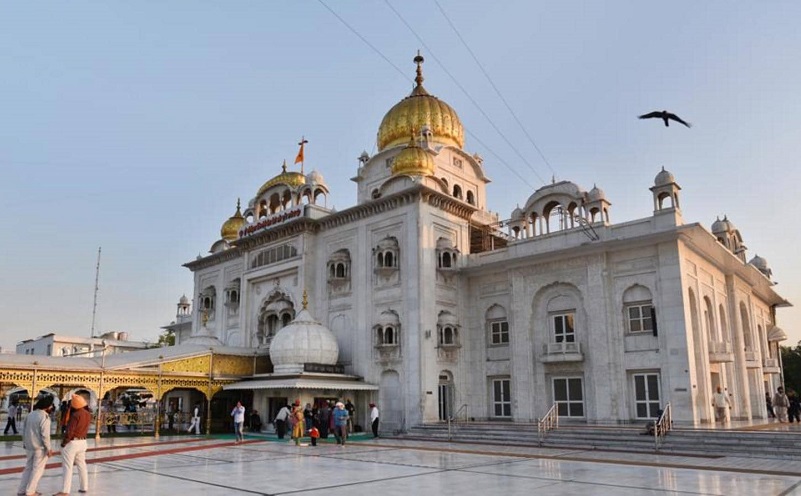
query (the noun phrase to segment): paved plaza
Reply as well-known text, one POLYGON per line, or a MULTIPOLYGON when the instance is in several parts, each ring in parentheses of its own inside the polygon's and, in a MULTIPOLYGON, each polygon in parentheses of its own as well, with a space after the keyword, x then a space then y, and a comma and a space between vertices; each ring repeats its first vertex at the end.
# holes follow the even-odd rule
MULTIPOLYGON (((181 436, 156 439, 146 437, 114 438, 90 441, 89 460, 90 494, 122 496, 135 495, 244 495, 333 494, 398 496, 501 494, 505 496, 538 494, 559 495, 638 495, 643 494, 728 495, 801 495, 801 462, 760 458, 680 456, 458 443, 421 442, 398 439, 358 439, 344 447, 325 441, 316 447, 276 441, 273 437, 250 436, 245 443, 236 445, 230 437, 181 436)), ((0 495, 14 495, 25 460, 20 441, 5 441, 0 454, 0 495)), ((60 456, 51 461, 37 489, 46 496, 60 491, 60 456)), ((77 474, 72 485, 77 492, 77 474)))

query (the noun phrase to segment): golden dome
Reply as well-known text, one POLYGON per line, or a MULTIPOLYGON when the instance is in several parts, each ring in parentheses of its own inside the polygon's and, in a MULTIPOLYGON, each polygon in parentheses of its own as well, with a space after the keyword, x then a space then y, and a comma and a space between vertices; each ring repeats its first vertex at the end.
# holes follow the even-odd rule
POLYGON ((380 125, 377 138, 379 151, 404 143, 408 140, 409 132, 413 129, 419 131, 428 128, 436 141, 449 145, 453 145, 462 148, 464 144, 464 130, 461 122, 455 110, 446 103, 431 95, 422 87, 423 79, 421 65, 424 60, 418 53, 414 60, 417 65, 416 85, 411 94, 391 108, 384 117, 380 125))
POLYGON ((430 176, 434 175, 435 169, 434 161, 430 154, 425 150, 421 148, 412 140, 407 147, 398 154, 393 161, 391 171, 393 175, 411 175, 430 176))
POLYGON ((280 184, 286 185, 292 188, 296 188, 306 183, 306 178, 304 174, 300 172, 287 171, 286 162, 284 161, 282 168, 282 173, 272 178, 263 184, 256 194, 257 199, 266 191, 273 186, 280 184))
POLYGON ((239 238, 239 230, 245 225, 246 221, 240 210, 240 202, 238 198, 237 207, 235 214, 225 221, 221 228, 221 238, 226 241, 230 242, 239 238))

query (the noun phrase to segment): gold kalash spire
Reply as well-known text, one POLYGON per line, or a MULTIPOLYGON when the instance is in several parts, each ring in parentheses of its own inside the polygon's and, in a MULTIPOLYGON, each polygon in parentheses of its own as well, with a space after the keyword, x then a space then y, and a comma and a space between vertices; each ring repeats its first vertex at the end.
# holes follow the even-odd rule
POLYGON ((455 110, 446 103, 429 94, 422 85, 424 79, 422 71, 423 58, 418 51, 418 55, 413 59, 417 66, 415 81, 415 86, 410 95, 402 100, 386 113, 379 127, 377 141, 379 151, 406 143, 408 139, 410 129, 422 130, 425 126, 430 130, 433 141, 443 144, 462 148, 464 144, 464 130, 461 122, 455 110))

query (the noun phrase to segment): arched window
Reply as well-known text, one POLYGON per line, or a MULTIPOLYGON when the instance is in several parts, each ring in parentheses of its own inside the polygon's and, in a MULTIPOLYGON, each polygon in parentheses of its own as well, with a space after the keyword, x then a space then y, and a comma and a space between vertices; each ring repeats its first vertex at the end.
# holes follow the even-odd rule
POLYGON ((753 342, 750 323, 750 320, 747 308, 743 302, 741 302, 740 305, 741 322, 743 335, 743 344, 746 351, 753 351, 753 342))
POLYGON ((550 339, 550 343, 572 343, 576 342, 576 323, 575 321, 577 305, 573 297, 568 295, 558 295, 548 301, 547 308, 551 326, 550 339))
POLYGON ((442 311, 439 316, 437 325, 438 337, 438 345, 441 347, 452 347, 459 346, 459 325, 455 316, 447 311, 442 311))
POLYGON ((278 291, 271 294, 262 305, 259 311, 257 325, 256 337, 259 344, 268 344, 279 330, 289 324, 295 318, 295 313, 294 306, 288 296, 278 291))
POLYGON ((436 251, 437 255, 437 269, 450 269, 456 266, 458 251, 451 240, 443 237, 438 239, 436 251))
POLYGON ((711 301, 708 296, 704 296, 704 324, 706 328, 706 332, 709 339, 715 341, 719 341, 718 329, 715 323, 714 314, 714 309, 711 301))
POLYGON ((453 196, 458 199, 462 199, 462 190, 460 186, 458 185, 454 185, 453 188, 453 196))
POLYGON ((730 342, 729 335, 730 335, 726 319, 726 315, 724 305, 720 303, 719 308, 719 312, 720 334, 724 342, 730 342))
POLYGON ((486 326, 489 335, 488 340, 489 344, 493 346, 508 345, 509 341, 509 329, 507 317, 507 313, 504 307, 496 304, 490 307, 485 314, 486 326))
POLYGON ((471 205, 475 205, 475 200, 474 195, 472 191, 468 190, 466 194, 466 199, 467 203, 471 205))
POLYGON ((397 313, 391 310, 388 310, 381 313, 374 328, 375 336, 375 345, 378 347, 394 347, 399 345, 399 334, 400 323, 397 313))
POLYGON ((645 287, 641 285, 634 285, 626 290, 623 295, 623 301, 624 319, 626 327, 626 331, 630 333, 642 333, 651 332, 656 333, 655 311, 653 305, 651 292, 645 287))
POLYGON ((397 239, 393 237, 387 237, 380 241, 374 250, 375 256, 375 267, 378 269, 396 269, 399 265, 398 261, 399 249, 397 239))

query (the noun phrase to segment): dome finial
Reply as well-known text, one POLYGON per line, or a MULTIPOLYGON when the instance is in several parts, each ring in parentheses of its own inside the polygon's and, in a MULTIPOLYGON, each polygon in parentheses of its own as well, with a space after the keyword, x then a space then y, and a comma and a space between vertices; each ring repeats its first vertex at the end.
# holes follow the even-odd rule
POLYGON ((286 161, 285 158, 282 165, 282 173, 286 173, 287 172, 287 168, 286 161))
POLYGON ((308 304, 308 295, 306 289, 304 289, 302 299, 302 306, 303 310, 307 310, 308 304))
POLYGON ((415 82, 418 87, 422 85, 424 78, 422 74, 422 64, 424 61, 424 57, 420 54, 420 50, 418 50, 417 55, 413 60, 417 65, 415 82))
POLYGON ((241 198, 238 197, 237 200, 237 214, 241 215, 241 198))

